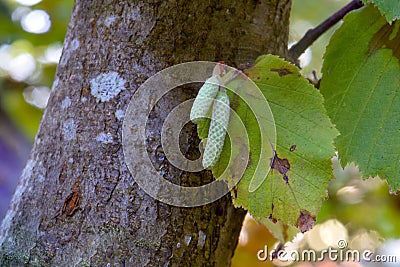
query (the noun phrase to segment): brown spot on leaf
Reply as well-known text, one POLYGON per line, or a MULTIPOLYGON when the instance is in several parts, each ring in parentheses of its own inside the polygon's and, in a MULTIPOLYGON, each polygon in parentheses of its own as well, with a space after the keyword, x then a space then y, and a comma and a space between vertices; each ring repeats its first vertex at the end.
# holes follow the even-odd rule
POLYGON ((276 170, 281 174, 283 175, 283 178, 287 184, 288 182, 288 178, 287 173, 290 169, 290 164, 288 160, 279 158, 276 152, 277 151, 274 151, 274 155, 272 159, 271 157, 271 161, 270 165, 271 169, 275 169, 276 170))
POLYGON ((278 220, 276 218, 275 219, 271 213, 268 218, 275 224, 276 224, 278 220))
POLYGON ((286 76, 286 75, 294 73, 289 70, 285 68, 281 69, 279 69, 271 68, 270 71, 275 72, 277 72, 280 77, 286 76))
POLYGON ((297 221, 297 226, 300 230, 302 233, 306 232, 312 228, 316 219, 316 217, 306 210, 302 210, 301 212, 300 210, 300 214, 297 221))
POLYGON ((238 196, 238 190, 236 186, 234 186, 232 190, 233 190, 235 200, 238 196))
POLYGON ((272 202, 271 207, 271 212, 268 218, 275 224, 275 222, 276 224, 278 220, 277 219, 273 217, 274 208, 274 204, 272 202))
POLYGON ((370 56, 380 49, 385 48, 392 50, 394 56, 400 59, 400 35, 399 24, 400 22, 396 22, 391 25, 386 24, 377 31, 369 43, 368 52, 368 56, 370 56))

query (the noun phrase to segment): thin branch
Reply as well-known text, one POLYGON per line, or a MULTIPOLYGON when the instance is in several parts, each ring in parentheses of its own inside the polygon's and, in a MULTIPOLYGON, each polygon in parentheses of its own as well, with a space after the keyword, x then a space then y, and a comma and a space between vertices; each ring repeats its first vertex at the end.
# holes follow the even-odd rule
POLYGON ((363 5, 361 0, 354 0, 335 13, 315 28, 308 30, 301 40, 294 45, 289 49, 289 55, 291 59, 295 60, 316 40, 324 33, 344 17, 348 13, 353 10, 361 8, 363 5))

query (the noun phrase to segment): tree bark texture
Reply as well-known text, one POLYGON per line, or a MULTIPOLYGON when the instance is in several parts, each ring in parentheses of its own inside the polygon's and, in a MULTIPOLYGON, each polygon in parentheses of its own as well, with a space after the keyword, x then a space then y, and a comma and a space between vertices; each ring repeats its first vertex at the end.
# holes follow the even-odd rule
MULTIPOLYGON (((252 62, 261 54, 272 53, 286 57, 290 0, 178 1, 76 0, 61 58, 48 104, 28 162, 1 228, 0 241, 0 266, 229 266, 236 245, 245 211, 233 207, 229 195, 209 205, 193 208, 178 208, 156 201, 140 189, 125 165, 121 137, 123 115, 132 95, 147 78, 166 67, 183 62, 200 60, 223 61, 232 66, 252 62), (118 89, 112 91, 96 91, 94 87, 101 82, 118 89)), ((164 178, 177 182, 188 181, 191 185, 209 182, 213 179, 209 170, 198 173, 183 173, 167 163, 160 148, 160 130, 168 111, 181 102, 196 95, 191 91, 178 89, 168 94, 159 102, 149 118, 146 129, 149 156, 154 160, 154 166, 164 170, 164 178)), ((198 142, 193 125, 188 125, 182 133, 183 149, 189 157, 196 156, 198 142)))

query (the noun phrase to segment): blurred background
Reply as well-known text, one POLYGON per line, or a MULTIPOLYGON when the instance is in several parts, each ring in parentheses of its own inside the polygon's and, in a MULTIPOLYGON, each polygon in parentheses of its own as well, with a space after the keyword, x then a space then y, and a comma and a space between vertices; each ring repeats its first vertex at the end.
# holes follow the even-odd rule
MULTIPOLYGON (((50 93, 55 73, 62 51, 63 42, 73 4, 72 0, 55 1, 47 0, 0 0, 0 222, 4 216, 22 170, 27 159, 45 107, 50 93)), ((333 159, 336 179, 331 182, 329 189, 329 200, 323 203, 322 209, 317 218, 317 227, 304 235, 298 235, 294 241, 285 246, 300 250, 309 248, 320 251, 330 246, 336 247, 339 239, 347 240, 347 247, 351 249, 370 249, 382 254, 395 255, 400 262, 400 198, 389 194, 389 190, 385 182, 377 178, 362 180, 357 168, 352 165, 341 168, 338 159, 333 159)), ((247 216, 239 239, 239 243, 232 263, 232 267, 251 266, 299 266, 304 267, 317 266, 321 267, 338 266, 399 266, 400 263, 373 263, 344 262, 339 264, 327 261, 317 263, 272 261, 259 261, 256 253, 267 245, 271 250, 277 243, 265 227, 247 216)), ((299 40, 307 30, 316 26, 350 1, 346 0, 293 0, 290 29, 290 45, 299 40)), ((307 77, 314 79, 313 70, 318 78, 321 78, 321 67, 323 60, 323 54, 330 37, 338 24, 313 44, 301 57, 302 72, 307 77)))

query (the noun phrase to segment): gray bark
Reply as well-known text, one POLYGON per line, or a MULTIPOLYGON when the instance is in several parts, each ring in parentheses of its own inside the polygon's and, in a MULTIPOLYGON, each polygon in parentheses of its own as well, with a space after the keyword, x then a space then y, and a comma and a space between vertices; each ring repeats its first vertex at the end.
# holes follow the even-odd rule
MULTIPOLYGON (((259 54, 270 53, 286 56, 290 0, 238 1, 121 1, 76 0, 51 96, 30 157, 1 228, 0 241, 0 266, 229 266, 236 244, 245 212, 232 206, 229 195, 211 204, 195 208, 172 207, 154 200, 139 188, 126 167, 121 142, 122 114, 135 91, 147 78, 166 67, 182 62, 195 60, 224 61, 230 65, 252 62, 259 54), (110 82, 121 81, 122 91, 105 92, 102 98, 94 92, 92 80, 112 72, 118 73, 110 82)), ((176 90, 165 96, 154 111, 148 124, 148 153, 155 161, 159 158, 160 131, 163 120, 170 110, 179 103, 196 95, 187 90, 176 90)), ((165 178, 174 181, 190 181, 189 185, 211 182, 211 172, 183 173, 164 162, 165 178)), ((184 149, 189 157, 195 157, 197 141, 192 124, 182 134, 184 149)))

